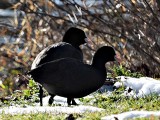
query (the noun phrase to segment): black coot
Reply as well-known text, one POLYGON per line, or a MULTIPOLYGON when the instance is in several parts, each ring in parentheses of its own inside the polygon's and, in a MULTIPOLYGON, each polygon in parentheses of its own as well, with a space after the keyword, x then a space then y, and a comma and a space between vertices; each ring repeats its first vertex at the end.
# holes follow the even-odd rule
MULTIPOLYGON (((47 91, 53 95, 57 95, 68 98, 67 101, 68 105, 70 105, 72 100, 75 98, 79 98, 87 95, 95 91, 101 87, 104 83, 106 79, 106 72, 105 63, 110 61, 114 61, 115 59, 115 52, 113 48, 108 46, 105 46, 98 49, 93 58, 92 65, 84 64, 83 62, 76 59, 70 58, 64 58, 49 62, 39 66, 31 71, 29 72, 35 81, 41 84, 47 91)), ((74 104, 76 103, 71 103, 74 104)))
POLYGON ((31 69, 35 69, 38 66, 44 63, 52 61, 58 59, 68 57, 74 58, 79 60, 83 61, 83 54, 80 48, 78 47, 81 45, 87 42, 84 40, 87 38, 84 31, 80 29, 72 27, 68 29, 65 34, 62 41, 64 41, 59 43, 53 44, 44 49, 39 53, 35 59, 32 64, 31 69))
MULTIPOLYGON (((58 43, 54 44, 51 45, 41 51, 37 56, 33 62, 31 68, 31 70, 35 69, 38 66, 47 62, 53 61, 57 59, 64 58, 68 57, 77 59, 81 61, 83 61, 83 54, 79 46, 87 42, 84 40, 87 38, 83 30, 73 27, 71 27, 71 28, 67 30, 63 38, 63 42, 58 43)), ((43 91, 41 85, 40 87, 40 104, 42 107, 42 101, 43 91)), ((51 97, 49 101, 49 104, 52 104, 53 98, 52 94, 51 97)), ((42 80, 45 81, 45 79, 42 80)), ((50 92, 49 94, 51 94, 50 92)), ((73 102, 74 104, 74 101, 73 102)))

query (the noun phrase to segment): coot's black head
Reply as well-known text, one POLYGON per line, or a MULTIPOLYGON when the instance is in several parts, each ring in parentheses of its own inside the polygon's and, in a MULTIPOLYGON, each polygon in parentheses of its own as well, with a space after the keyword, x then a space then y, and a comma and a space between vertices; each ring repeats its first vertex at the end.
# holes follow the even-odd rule
POLYGON ((115 61, 115 58, 116 54, 114 48, 109 46, 104 46, 100 48, 99 48, 95 54, 93 59, 103 59, 104 62, 115 61))
POLYGON ((84 40, 87 38, 84 31, 80 29, 73 27, 72 27, 68 29, 65 34, 63 38, 63 42, 65 42, 69 43, 74 46, 76 46, 76 47, 81 45, 87 42, 84 40))

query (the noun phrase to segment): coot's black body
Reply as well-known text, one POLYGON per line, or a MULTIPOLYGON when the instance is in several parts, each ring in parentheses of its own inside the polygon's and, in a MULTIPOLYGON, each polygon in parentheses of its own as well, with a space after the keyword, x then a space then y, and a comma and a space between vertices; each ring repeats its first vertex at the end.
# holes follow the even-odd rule
POLYGON ((115 59, 114 58, 116 54, 113 48, 108 46, 104 46, 99 49, 98 50, 94 55, 92 65, 85 64, 82 62, 78 60, 71 58, 64 58, 49 62, 41 65, 31 71, 30 72, 30 73, 34 80, 42 85, 47 91, 53 95, 58 95, 63 97, 67 97, 70 101, 68 101, 68 105, 69 104, 73 98, 78 98, 83 97, 95 91, 101 87, 104 83, 106 79, 106 72, 105 63, 110 61, 114 61, 115 59))
POLYGON ((35 69, 38 66, 47 62, 53 61, 57 59, 68 57, 74 58, 79 60, 83 61, 83 54, 80 48, 78 47, 81 45, 87 42, 84 40, 87 38, 83 30, 77 28, 71 27, 65 34, 63 38, 63 42, 58 43, 54 44, 51 45, 44 49, 39 53, 35 59, 32 64, 31 69, 35 69))
MULTIPOLYGON (((32 64, 31 69, 32 70, 38 67, 38 66, 48 62, 67 57, 76 59, 80 61, 83 61, 83 54, 79 46, 87 42, 84 40, 87 38, 83 30, 76 28, 72 27, 68 30, 67 30, 63 38, 62 42, 54 44, 51 45, 44 49, 39 53, 35 59, 32 64)), ((43 91, 41 85, 40 88, 40 103, 41 107, 43 105, 42 102, 43 91)), ((48 93, 52 96, 51 97, 49 101, 49 104, 52 104, 53 99, 54 95, 53 96, 50 92, 48 93)), ((72 101, 73 105, 75 102, 73 99, 72 101)), ((46 80, 47 79, 43 79, 44 83, 46 80)), ((47 86, 44 88, 48 88, 47 86)))

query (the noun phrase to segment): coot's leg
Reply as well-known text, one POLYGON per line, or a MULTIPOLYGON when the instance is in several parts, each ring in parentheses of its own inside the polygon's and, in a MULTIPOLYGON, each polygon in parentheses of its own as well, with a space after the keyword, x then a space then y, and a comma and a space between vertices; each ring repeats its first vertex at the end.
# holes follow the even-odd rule
POLYGON ((67 98, 67 103, 69 107, 71 104, 72 99, 71 98, 67 98))
POLYGON ((54 100, 54 96, 56 95, 50 94, 51 96, 49 99, 48 104, 51 105, 52 105, 52 104, 54 100))
POLYGON ((67 100, 68 106, 73 105, 79 105, 75 102, 74 98, 67 98, 67 100))
POLYGON ((78 105, 75 101, 73 97, 71 100, 72 101, 72 105, 78 105))
POLYGON ((41 85, 39 85, 39 94, 40 102, 40 106, 43 106, 42 97, 43 99, 43 90, 41 85))

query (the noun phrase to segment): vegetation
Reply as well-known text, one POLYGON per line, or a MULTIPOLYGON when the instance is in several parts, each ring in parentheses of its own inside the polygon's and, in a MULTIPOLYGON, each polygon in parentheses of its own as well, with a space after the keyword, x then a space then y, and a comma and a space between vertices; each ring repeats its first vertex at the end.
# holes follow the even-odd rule
MULTIPOLYGON (((152 94, 153 95, 146 96, 146 98, 138 98, 128 97, 118 94, 116 92, 109 96, 107 96, 103 94, 98 94, 96 93, 93 98, 89 97, 90 98, 85 97, 80 99, 83 104, 86 105, 90 105, 102 108, 105 110, 101 112, 90 113, 88 112, 81 114, 73 114, 74 118, 86 120, 91 120, 89 119, 97 120, 106 115, 108 115, 120 113, 133 110, 140 110, 155 111, 160 109, 160 97, 156 95, 152 94)), ((3 120, 16 119, 14 120, 21 119, 28 120, 33 119, 38 120, 40 119, 63 120, 69 116, 68 114, 63 114, 65 113, 60 114, 52 113, 54 114, 48 113, 40 113, 32 114, 34 113, 29 114, 17 115, 7 115, 7 117, 4 113, 0 115, 0 118, 3 120)), ((152 118, 155 116, 151 116, 152 118)), ((154 117, 157 118, 158 120, 158 117, 154 117)))
MULTIPOLYGON (((109 95, 105 95, 108 93, 99 94, 101 93, 95 93, 91 95, 94 97, 88 97, 80 98, 81 104, 86 105, 90 105, 104 109, 104 111, 100 112, 91 113, 87 112, 82 114, 73 114, 73 117, 77 119, 90 120, 90 119, 97 120, 106 115, 116 114, 128 111, 135 110, 139 110, 156 111, 160 109, 160 98, 158 95, 154 94, 149 95, 144 98, 137 98, 124 96, 122 93, 124 92, 124 88, 123 87, 116 90, 109 95)), ((18 91, 13 94, 11 100, 2 102, 1 105, 1 107, 13 105, 15 106, 17 105, 22 107, 26 107, 26 105, 29 105, 34 106, 35 104, 35 102, 39 102, 38 99, 38 91, 36 83, 32 80, 31 79, 28 85, 28 89, 29 87, 30 89, 22 91, 20 95, 18 91), (14 97, 15 100, 13 100, 14 97)), ((37 120, 40 119, 63 120, 69 116, 69 114, 65 114, 63 113, 59 114, 53 113, 40 113, 32 114, 34 113, 29 114, 25 114, 21 115, 20 114, 16 115, 8 115, 6 116, 3 112, 0 116, 1 119, 3 120, 7 120, 11 119, 15 120, 20 119, 28 120, 33 119, 37 120)), ((158 119, 158 117, 150 116, 153 118, 158 119)))
POLYGON ((106 109, 107 112, 105 113, 110 114, 115 114, 124 112, 132 110, 149 110, 147 111, 153 110, 157 110, 159 109, 159 105, 158 101, 160 100, 160 97, 156 95, 153 94, 153 95, 146 96, 146 98, 139 98, 127 97, 122 95, 116 94, 118 93, 113 93, 113 94, 109 96, 98 94, 95 96, 93 97, 95 98, 90 98, 90 100, 89 101, 87 97, 87 103, 85 99, 81 100, 84 102, 82 103, 89 104, 93 104, 94 106, 98 106, 98 107, 106 109))
MULTIPOLYGON (((114 66, 112 69, 114 74, 114 76, 118 77, 116 76, 127 76, 134 77, 138 78, 144 76, 138 72, 132 72, 121 65, 118 66, 114 66)), ((112 75, 112 77, 113 77, 113 76, 112 75)))
POLYGON ((0 117, 1 120, 12 120, 10 119, 15 120, 23 120, 21 119, 26 120, 64 120, 64 119, 66 115, 61 114, 63 115, 55 115, 47 113, 43 113, 45 114, 31 114, 17 115, 7 115, 7 118, 5 114, 2 114, 0 117))
POLYGON ((21 90, 17 90, 12 93, 12 95, 5 97, 2 99, 1 100, 0 105, 1 107, 4 106, 2 107, 7 106, 14 106, 12 105, 16 106, 16 105, 24 107, 27 105, 34 105, 35 102, 39 102, 39 96, 38 98, 39 91, 37 83, 36 84, 33 80, 29 80, 29 84, 27 85, 27 89, 21 90))

